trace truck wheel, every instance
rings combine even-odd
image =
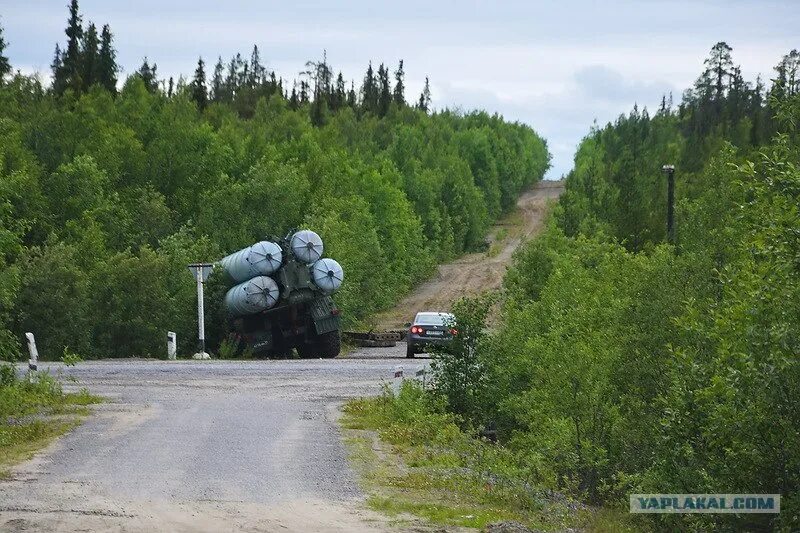
[[[415,354],[415,352],[411,343],[407,343],[406,357],[409,358],[414,358]]]
[[[299,358],[304,359],[313,358],[317,355],[317,351],[315,346],[310,344],[302,343],[296,346],[296,348]]]
[[[333,358],[340,354],[340,332],[338,330],[319,335],[317,339],[318,355],[323,358]]]

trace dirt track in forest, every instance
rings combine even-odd
[[[466,254],[454,261],[439,266],[436,275],[416,288],[392,309],[375,317],[374,329],[379,330],[403,329],[405,323],[411,320],[416,312],[425,310],[434,311],[449,311],[453,303],[463,296],[474,295],[499,288],[514,251],[525,241],[541,230],[550,202],[555,201],[564,190],[563,181],[542,181],[521,195],[517,203],[517,209],[492,227],[489,233],[490,251]]]

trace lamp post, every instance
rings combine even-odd
[[[194,356],[195,359],[210,359],[209,355],[205,350],[204,315],[204,301],[203,284],[208,278],[213,268],[213,264],[209,263],[194,263],[187,266],[196,279],[197,285],[198,311],[198,352]]]
[[[662,171],[666,174],[668,182],[667,199],[667,239],[670,244],[675,244],[674,214],[674,190],[675,186],[674,177],[675,167],[671,164],[662,166]]]

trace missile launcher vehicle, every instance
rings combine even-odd
[[[230,287],[225,295],[224,302],[230,339],[238,343],[240,350],[249,349],[255,356],[288,356],[294,348],[300,357],[333,358],[340,352],[340,312],[330,296],[341,286],[344,277],[342,267],[335,260],[323,257],[323,242],[317,234],[309,230],[300,230],[281,239],[265,240],[223,258],[217,263]]]

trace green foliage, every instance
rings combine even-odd
[[[480,356],[486,340],[486,320],[492,305],[492,298],[488,296],[475,298],[463,299],[455,303],[453,307],[454,320],[445,326],[457,330],[452,343],[445,348],[435,351],[432,357],[431,370],[436,387],[435,391],[446,399],[448,410],[469,423],[478,424],[483,420],[482,409],[488,395],[485,365]]]
[[[348,325],[392,304],[434,270],[436,264],[479,246],[490,223],[512,205],[519,192],[541,178],[550,163],[546,145],[530,128],[481,113],[428,113],[408,107],[391,90],[385,65],[374,80],[374,107],[346,100],[344,80],[335,82],[327,61],[312,62],[315,85],[303,84],[296,104],[284,100],[279,81],[261,65],[256,49],[248,62],[236,56],[229,69],[215,70],[207,103],[201,68],[191,86],[179,85],[167,95],[159,89],[155,64],[148,63],[127,79],[118,95],[106,89],[115,75],[110,30],[85,34],[77,5],[71,5],[67,47],[50,93],[33,79],[18,75],[0,87],[0,358],[18,359],[22,332],[34,331],[43,358],[58,359],[66,346],[88,358],[115,356],[163,356],[164,332],[177,331],[181,353],[192,351],[196,337],[195,288],[186,263],[215,260],[267,236],[282,236],[295,227],[308,226],[322,235],[328,253],[343,264],[347,280],[336,298]],[[223,290],[211,281],[207,293],[207,330],[210,350],[225,337],[219,306]],[[100,72],[75,55],[85,43],[112,70]],[[324,113],[314,121],[309,89]],[[88,71],[97,83],[87,87]]]
[[[683,116],[664,112],[652,119],[637,114],[590,134],[582,143],[564,195],[546,232],[517,252],[506,277],[502,324],[477,350],[488,393],[481,404],[482,420],[495,420],[502,444],[520,456],[537,482],[614,507],[623,507],[630,493],[780,493],[785,497],[780,516],[660,515],[648,523],[658,529],[687,531],[795,529],[799,522],[800,460],[800,384],[797,354],[800,349],[800,242],[796,233],[800,223],[800,144],[793,125],[800,116],[799,97],[772,98],[780,133],[761,148],[745,142],[735,126],[731,88],[719,95],[713,83],[708,90],[719,96],[721,112],[689,99]],[[653,187],[659,171],[647,161],[683,161],[677,211],[679,246],[663,245],[663,186]],[[690,117],[705,112],[720,126],[712,129]],[[719,46],[716,66],[723,69],[725,47]],[[681,130],[687,120],[697,129]],[[641,159],[650,149],[659,155]],[[694,151],[704,142],[708,152]]]
[[[83,358],[79,355],[75,353],[70,351],[68,347],[64,347],[61,359],[63,363],[67,366],[74,366],[78,363],[83,361]]]

